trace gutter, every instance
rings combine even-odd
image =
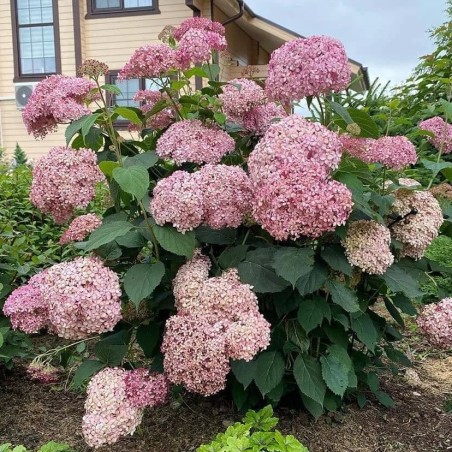
[[[237,0],[237,1],[239,8],[239,13],[222,23],[223,26],[225,26],[233,22],[234,22],[242,17],[244,13],[244,10],[246,6],[244,2],[244,0]]]

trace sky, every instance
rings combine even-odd
[[[420,56],[430,53],[434,48],[433,40],[429,36],[428,30],[446,21],[446,0],[245,0],[248,6],[256,13],[304,36],[323,34],[338,38],[344,45],[349,57],[368,67],[371,81],[378,76],[382,82],[391,81],[392,86],[406,79],[417,64]]]

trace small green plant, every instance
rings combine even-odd
[[[227,428],[226,432],[218,434],[216,438],[210,443],[206,445],[201,445],[196,452],[219,452],[242,451],[258,452],[262,451],[283,452],[309,452],[307,448],[303,445],[292,435],[284,435],[277,430],[273,431],[279,420],[273,416],[273,408],[269,405],[259,411],[249,410],[246,414],[241,423],[236,423]]]
[[[76,452],[72,448],[64,444],[58,443],[51,441],[40,447],[36,452]],[[0,445],[0,452],[29,452],[29,449],[28,449],[22,445],[16,446],[14,447],[11,443],[8,443]]]
[[[450,394],[446,399],[444,402],[443,407],[444,411],[447,413],[452,413],[452,394]]]
[[[14,158],[15,166],[23,165],[28,163],[28,160],[26,154],[17,142],[16,145],[14,152]]]

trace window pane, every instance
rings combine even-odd
[[[153,3],[153,0],[124,0],[124,7],[127,8],[150,7],[151,7]]]
[[[95,8],[98,9],[120,8],[120,0],[95,0]]]
[[[29,8],[29,0],[17,0],[17,5],[18,9]]]
[[[116,104],[122,106],[126,106],[139,107],[140,103],[138,101],[134,101],[133,98],[136,93],[140,88],[140,79],[122,80],[117,80],[116,76],[112,78],[114,84],[121,90],[122,94],[115,96],[115,100]]]
[[[45,67],[45,72],[48,73],[55,73],[56,71],[56,59],[54,58],[46,58],[44,59]]]
[[[32,44],[30,43],[21,43],[20,48],[20,53],[23,59],[24,58],[32,58],[33,55],[32,50]]]
[[[53,21],[53,12],[52,7],[45,7],[47,8],[42,8],[42,22],[45,23],[52,23]]]
[[[19,25],[28,24],[30,23],[30,11],[27,7],[27,9],[18,9],[18,21]]]
[[[30,59],[26,58],[22,58],[21,61],[21,73],[24,74],[32,74],[33,72],[33,61],[30,57]]]
[[[44,74],[45,72],[44,58],[33,58],[33,73],[38,74]]]
[[[31,31],[31,41],[33,44],[44,41],[43,40],[43,31],[42,27],[34,27],[30,29]]]
[[[21,27],[19,30],[19,46],[21,61],[21,74],[39,74],[52,73],[56,72],[56,59],[54,37],[54,31],[53,26]]]
[[[30,28],[20,28],[19,31],[19,39],[20,43],[31,42],[31,37]]]

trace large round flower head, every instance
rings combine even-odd
[[[436,199],[451,200],[452,200],[452,185],[446,182],[445,182],[431,188],[430,191]]]
[[[198,296],[204,282],[208,279],[211,266],[211,260],[206,256],[202,255],[200,250],[196,250],[192,259],[180,267],[173,281],[173,291],[175,299],[175,305],[179,313],[180,312],[188,312],[192,311],[191,306],[196,306],[198,302]]]
[[[310,96],[344,90],[351,81],[351,72],[343,45],[335,39],[324,36],[313,36],[308,38],[299,38],[286,43],[272,53],[268,68],[268,77],[266,81],[266,92],[271,99],[287,103]]]
[[[213,229],[220,229],[228,227],[238,227],[251,210],[251,184],[248,176],[243,169],[237,166],[217,165],[205,165],[199,172],[199,178],[203,194],[204,216],[204,222]]]
[[[93,82],[82,78],[59,75],[52,75],[45,79],[36,86],[25,107],[22,113],[23,120],[29,134],[33,134],[35,138],[43,138],[49,133],[56,131],[58,124],[68,123],[90,113],[90,111],[85,104],[90,102],[93,98],[91,92],[96,86]]]
[[[156,78],[164,74],[177,67],[176,51],[166,44],[158,44],[146,45],[136,49],[133,54],[120,72],[118,76],[121,79],[150,78]]]
[[[49,214],[53,217],[56,223],[61,224],[69,220],[76,208],[85,208],[95,196],[95,189],[96,183],[103,181],[104,176],[97,166],[96,154],[91,149],[80,149],[76,150],[69,147],[57,147],[51,149],[46,156],[41,157],[33,169],[33,179],[30,194],[30,201],[44,213]]]
[[[178,315],[169,318],[166,323],[166,328],[161,349],[164,354],[164,370],[169,381],[175,384],[183,384],[189,391],[201,394],[206,396],[214,394],[225,388],[226,382],[226,377],[230,370],[229,361],[225,351],[226,343],[221,322],[213,324],[204,316]]]
[[[452,152],[452,125],[448,124],[440,117],[437,116],[423,121],[419,123],[418,128],[429,131],[435,135],[432,137],[427,135],[427,140],[437,149],[441,151],[446,154]]]
[[[395,191],[395,200],[391,208],[392,213],[399,216],[398,220],[388,220],[388,226],[393,237],[404,245],[400,256],[408,256],[418,260],[423,256],[426,249],[430,244],[438,235],[438,231],[443,222],[443,216],[441,208],[438,202],[430,192],[426,191],[416,191],[401,188]]]
[[[163,225],[168,222],[173,224],[179,232],[185,232],[197,227],[202,223],[203,215],[203,194],[196,177],[188,172],[182,171],[176,171],[168,177],[160,180],[157,184],[153,191],[153,198],[151,202],[151,212],[156,224]]]
[[[423,310],[421,314],[417,319],[417,323],[422,332],[425,334],[430,343],[438,347],[447,349],[452,347],[452,298],[445,298],[438,303],[427,305]]]
[[[113,444],[117,442],[121,436],[133,434],[140,423],[142,419],[143,410],[134,406],[131,401],[127,398],[125,378],[127,372],[123,369],[115,368],[105,368],[92,378],[87,388],[87,397],[85,403],[85,414],[82,421],[82,429],[85,440],[90,447],[97,448],[105,444]]]
[[[124,377],[126,397],[134,407],[138,408],[153,407],[159,405],[163,405],[168,400],[169,386],[167,379],[163,374],[151,373],[146,369],[142,368],[127,372]]]
[[[245,129],[252,132],[256,135],[261,136],[265,134],[271,125],[279,119],[287,117],[287,114],[283,107],[273,102],[270,102],[263,105],[256,106],[246,113],[244,115],[241,124]]]
[[[266,96],[263,88],[254,81],[244,78],[232,79],[222,88],[223,92],[219,97],[223,104],[223,109],[226,116],[236,123],[242,123],[244,115],[257,106],[265,104],[266,100]]]
[[[182,39],[185,34],[190,30],[194,29],[212,32],[224,36],[225,34],[225,29],[223,25],[219,22],[213,21],[207,18],[203,17],[193,17],[185,20],[174,30],[172,34],[174,38],[178,41]]]
[[[93,231],[98,228],[102,224],[102,220],[95,214],[87,214],[76,217],[70,224],[68,228],[61,237],[59,241],[60,244],[64,244],[77,241],[82,241]]]
[[[44,363],[40,361],[32,361],[28,366],[26,371],[27,375],[31,380],[36,381],[40,383],[47,384],[56,383],[60,380],[61,374],[60,370],[48,363]]]
[[[176,51],[176,58],[178,63],[178,67],[185,69],[189,68],[191,64],[200,64],[209,62],[211,60],[213,51],[224,51],[227,47],[227,43],[225,37],[217,33],[200,29],[189,29],[179,41],[179,45]]]
[[[374,163],[371,159],[369,154],[369,150],[376,141],[376,139],[351,136],[347,134],[343,134],[339,136],[344,152],[367,163]]]
[[[45,273],[45,271],[31,277],[27,284],[16,289],[9,296],[6,300],[3,309],[4,316],[9,316],[13,329],[17,329],[29,334],[38,332],[49,324],[49,317],[48,306],[43,296],[42,291],[43,288],[42,283]]]
[[[350,264],[359,267],[365,272],[371,274],[383,274],[394,261],[394,257],[390,251],[391,238],[389,228],[374,221],[360,220],[350,224],[345,238],[342,244],[345,249],[345,253]]]
[[[44,283],[46,288],[42,292],[45,301],[49,308],[49,316],[52,327],[59,336],[68,339],[80,339],[88,337],[90,334],[111,331],[121,318],[121,310],[119,278],[117,274],[103,265],[100,259],[80,257],[71,261],[54,265],[45,272]]]
[[[144,114],[145,114],[152,110],[157,103],[163,100],[168,101],[168,95],[159,91],[149,90],[140,90],[134,95],[133,100],[143,103],[140,108]],[[163,129],[169,126],[175,119],[173,110],[168,107],[153,115],[147,120],[146,127],[154,129]],[[132,130],[136,129],[137,125],[133,125]]]
[[[235,140],[224,131],[214,126],[210,127],[205,126],[200,120],[184,120],[172,124],[162,135],[157,142],[156,151],[160,158],[172,159],[179,165],[186,162],[190,162],[199,164],[208,163],[218,163],[227,154],[234,151],[235,147]]]

